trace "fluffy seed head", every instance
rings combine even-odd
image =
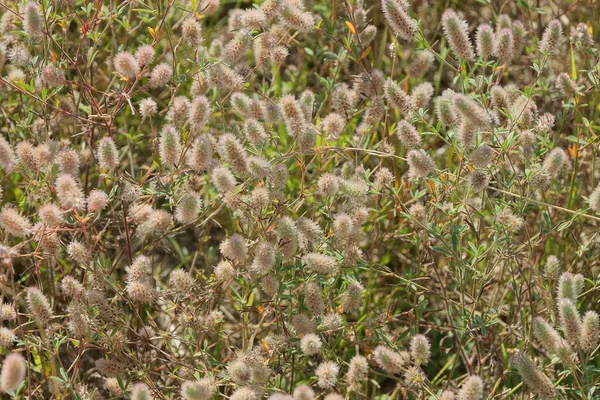
[[[127,78],[134,78],[138,75],[140,71],[140,67],[137,61],[134,56],[127,52],[120,52],[115,56],[114,61],[115,70],[121,75]]]
[[[325,389],[330,389],[334,387],[336,383],[339,372],[339,367],[335,362],[331,361],[324,361],[319,365],[315,371],[315,375],[317,376],[317,384],[320,388]]]
[[[108,197],[106,193],[101,190],[97,189],[93,189],[89,194],[86,202],[87,202],[88,211],[91,213],[96,213],[101,211],[107,206],[108,202]]]
[[[182,40],[186,43],[193,47],[197,47],[201,44],[202,40],[202,32],[201,25],[193,18],[187,18],[182,25]]]
[[[12,205],[6,205],[0,212],[0,226],[3,230],[12,235],[16,237],[24,237],[30,234],[32,230],[32,226],[28,219],[20,214]]]
[[[135,57],[140,67],[146,66],[152,62],[154,58],[154,48],[150,45],[144,44],[139,46],[136,52]]]
[[[465,380],[462,384],[457,396],[457,400],[483,400],[483,391],[484,385],[482,380],[479,376],[473,375]]]
[[[159,142],[159,150],[160,160],[163,165],[167,167],[174,167],[179,160],[182,149],[181,139],[178,130],[172,125],[166,125],[160,133]]]
[[[196,381],[185,381],[182,385],[181,390],[181,394],[184,400],[208,400],[217,392],[217,387],[214,378],[210,376],[206,376]]]
[[[173,70],[170,64],[164,63],[160,63],[153,68],[147,85],[151,88],[159,88],[167,85],[171,80],[173,74]]]
[[[153,398],[152,394],[148,386],[144,383],[139,382],[133,385],[132,387],[130,396],[131,400],[152,400]]]
[[[5,357],[0,374],[0,388],[3,392],[10,391],[15,391],[25,379],[26,373],[26,360],[20,353],[11,353]]]
[[[402,354],[398,353],[390,348],[384,345],[380,345],[375,348],[373,354],[373,358],[380,368],[382,368],[386,373],[394,375],[401,373],[402,367],[406,364],[407,360]]]
[[[300,342],[300,346],[303,353],[307,356],[312,356],[318,354],[320,350],[322,345],[322,341],[315,333],[310,333],[303,336]]]
[[[104,137],[99,140],[97,150],[97,156],[100,167],[106,170],[110,171],[114,171],[118,167],[119,161],[119,156],[118,151],[116,145],[114,141],[111,137]]]
[[[470,61],[474,60],[475,55],[468,34],[468,26],[466,22],[457,15],[455,11],[451,9],[447,9],[442,16],[442,22],[444,33],[450,47],[457,58],[463,60]]]
[[[332,257],[324,254],[316,253],[307,253],[302,259],[305,265],[309,270],[317,273],[331,275],[337,273],[338,268],[337,261]]]
[[[85,197],[78,183],[72,175],[63,174],[56,179],[55,184],[56,193],[58,202],[63,208],[70,209],[74,208],[77,209],[82,209],[85,204]]]
[[[436,165],[432,158],[427,154],[423,151],[419,150],[411,150],[407,155],[407,162],[409,166],[409,172],[408,170],[410,180],[415,180],[427,177],[429,175],[436,169]]]
[[[413,39],[417,29],[417,23],[409,16],[407,8],[408,8],[408,3],[403,0],[383,0],[381,5],[385,18],[395,35],[397,35],[406,40],[411,40]]]
[[[33,1],[29,1],[25,6],[23,12],[23,28],[26,33],[30,36],[34,38],[38,38],[42,36],[43,32],[42,31],[44,21],[41,15],[39,7],[37,3]]]
[[[556,52],[563,38],[563,32],[561,23],[557,19],[553,19],[545,28],[542,38],[539,44],[539,48],[540,52],[545,53],[551,54]]]
[[[411,340],[410,346],[410,350],[411,356],[416,365],[426,365],[429,361],[431,354],[430,350],[431,346],[426,336],[419,334],[414,336]]]
[[[233,192],[236,187],[236,179],[232,173],[227,167],[223,166],[219,166],[213,170],[211,176],[211,180],[213,184],[219,192],[224,193]]]
[[[523,380],[534,393],[544,399],[550,399],[554,398],[554,388],[552,382],[545,376],[528,356],[522,352],[519,352],[513,359],[513,363]]]
[[[600,319],[598,313],[594,311],[587,311],[584,315],[582,319],[582,335],[580,341],[580,345],[582,349],[587,350],[593,350],[598,344],[600,336]]]
[[[580,316],[575,305],[571,300],[564,298],[558,300],[559,319],[564,332],[565,337],[568,342],[575,346],[579,346],[582,336],[582,326]]]
[[[577,95],[579,91],[576,83],[567,73],[563,72],[558,75],[555,83],[558,89],[559,89],[563,96],[568,97],[573,97]]]
[[[414,101],[397,83],[390,79],[386,79],[384,86],[384,91],[385,97],[389,105],[395,108],[400,110],[403,114],[407,115],[414,111],[416,107]]]
[[[324,314],[325,310],[325,306],[321,288],[318,283],[314,282],[309,282],[304,285],[304,302],[308,309],[315,315],[320,315]]]
[[[47,324],[52,316],[52,309],[48,300],[44,294],[36,287],[29,287],[27,290],[27,297],[26,295],[27,305],[29,310],[32,315],[33,319],[43,325]]]
[[[513,59],[514,55],[514,40],[513,33],[511,29],[505,28],[500,31],[497,35],[497,44],[495,54],[498,60],[502,64],[507,64]]]
[[[489,24],[480,24],[477,30],[476,37],[476,45],[477,53],[482,59],[487,60],[496,52],[496,42],[493,30]]]
[[[233,235],[224,240],[220,245],[220,250],[222,255],[227,258],[237,263],[242,263],[246,260],[248,253],[248,247],[246,241],[244,237],[238,234],[233,234]]]

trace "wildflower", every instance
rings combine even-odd
[[[334,387],[336,383],[339,371],[339,367],[335,362],[331,361],[324,361],[319,365],[315,371],[315,375],[317,376],[317,385],[324,389],[330,389]]]
[[[147,118],[149,118],[157,113],[158,109],[157,104],[153,99],[149,98],[144,98],[146,99],[141,100],[139,104],[139,111],[142,117],[146,119]]]
[[[279,106],[281,110],[288,134],[295,137],[299,137],[306,129],[306,123],[301,105],[292,95],[286,95],[280,99]]]
[[[9,353],[4,359],[0,373],[0,388],[3,392],[10,391],[15,391],[25,379],[26,373],[26,360],[20,353]]]
[[[338,268],[337,261],[332,257],[324,254],[314,253],[309,253],[302,257],[304,263],[308,269],[314,272],[324,274],[333,274],[337,273]]]
[[[133,385],[132,387],[130,396],[131,400],[152,400],[153,397],[151,392],[148,386],[144,383],[139,382]]]
[[[512,32],[514,43],[514,58],[518,57],[523,51],[527,43],[527,31],[525,27],[521,21],[514,21],[512,25]]]
[[[415,110],[415,105],[414,101],[397,83],[390,79],[385,80],[384,90],[385,96],[388,104],[397,109],[401,110],[403,114],[408,114]]]
[[[195,282],[194,278],[187,272],[181,269],[177,269],[172,271],[169,277],[169,285],[174,291],[176,293],[183,296],[188,295]]]
[[[252,47],[253,38],[250,31],[243,29],[235,33],[234,38],[229,41],[223,50],[221,57],[224,62],[231,64],[233,64],[240,60],[240,58]]]
[[[483,400],[483,389],[484,387],[482,379],[479,376],[473,375],[467,378],[462,384],[457,396],[457,400]]]
[[[316,334],[310,333],[303,336],[300,342],[300,345],[303,353],[307,356],[312,356],[319,353],[320,349],[322,345],[322,341],[320,339]]]
[[[493,30],[489,24],[480,24],[477,30],[476,37],[476,45],[477,53],[482,59],[487,60],[494,54],[496,53],[496,43]]]
[[[431,354],[430,350],[431,346],[428,339],[423,335],[418,334],[414,336],[411,340],[410,349],[411,355],[416,365],[426,365],[429,361]]]
[[[165,86],[169,83],[171,79],[173,74],[173,70],[170,64],[164,63],[160,63],[153,68],[151,72],[149,81],[148,82],[148,86],[151,88],[159,88]]]
[[[360,355],[356,355],[349,361],[349,368],[345,378],[346,383],[352,386],[357,385],[367,379],[369,368],[368,363],[366,358]]]
[[[437,98],[436,107],[436,113],[437,117],[441,124],[447,128],[453,127],[458,121],[458,117],[453,106],[453,102],[452,98],[455,93],[451,89],[446,89],[441,96]]]
[[[558,258],[554,255],[549,255],[546,261],[544,272],[547,277],[551,279],[553,279],[557,277],[560,270],[560,262]]]
[[[294,389],[293,396],[295,400],[313,400],[315,399],[315,395],[314,391],[309,387],[311,386],[303,385],[299,385]]]
[[[460,94],[455,94],[453,98],[455,110],[466,120],[475,127],[486,127],[490,125],[491,121],[489,116],[483,108],[477,104],[477,102],[466,95]]]
[[[442,22],[444,33],[450,47],[457,58],[466,60],[471,62],[474,58],[474,52],[468,34],[468,27],[466,22],[462,19],[451,9],[447,9],[442,16]]]
[[[556,85],[559,90],[563,96],[568,97],[573,97],[577,95],[579,91],[576,83],[568,74],[563,72],[558,75],[556,79]]]
[[[5,172],[9,172],[13,169],[16,164],[16,156],[11,146],[6,139],[2,136],[0,136],[0,166]]]
[[[154,58],[154,48],[150,45],[144,44],[139,46],[135,54],[135,57],[140,67],[146,66],[152,62]]]
[[[583,276],[579,274],[574,275],[568,272],[564,272],[559,278],[557,294],[557,299],[563,299],[563,298],[571,300],[575,305],[578,297],[583,290],[584,285]]]
[[[80,164],[80,156],[76,151],[67,149],[61,152],[57,160],[59,168],[61,174],[71,175],[75,178],[77,178],[79,174]]]
[[[51,307],[49,302],[45,295],[38,289],[34,287],[29,287],[27,290],[27,302],[28,308],[34,319],[38,322],[43,325],[47,324],[52,316],[53,315]]]
[[[495,54],[501,64],[507,64],[513,59],[514,55],[514,40],[513,33],[511,29],[502,29],[497,35],[497,44]]]
[[[60,205],[67,209],[73,209],[71,208],[81,209],[84,207],[85,203],[84,195],[77,181],[71,175],[63,174],[56,179],[55,184],[57,199]]]
[[[469,183],[475,193],[477,193],[484,189],[489,185],[490,179],[489,175],[485,171],[481,170],[474,170],[469,176]]]
[[[421,150],[411,150],[407,155],[407,162],[409,166],[409,180],[415,180],[420,179],[428,176],[434,171],[436,167],[435,163],[431,157]]]
[[[304,285],[304,302],[308,309],[315,315],[320,315],[324,314],[325,310],[325,306],[323,298],[322,291],[318,283],[314,282],[309,282]]]
[[[107,206],[108,202],[108,197],[106,193],[101,190],[97,189],[93,189],[89,194],[86,203],[87,203],[88,211],[91,213],[97,213],[103,210]]]
[[[114,141],[111,137],[104,137],[98,141],[97,155],[100,167],[106,170],[113,171],[118,167],[119,161],[119,157],[116,145]]]
[[[203,39],[202,36],[202,30],[200,24],[193,18],[188,18],[183,22],[182,27],[182,40],[186,43],[195,48],[198,47]]]
[[[167,167],[174,167],[179,160],[182,149],[181,139],[178,130],[172,125],[166,125],[160,133],[159,142],[159,150],[160,160],[163,165]]]
[[[47,86],[51,87],[55,87],[63,85],[66,83],[64,72],[60,69],[56,67],[52,66],[47,66],[42,69],[41,77],[43,83]]]
[[[211,398],[217,392],[217,387],[214,378],[210,376],[206,376],[196,381],[185,381],[182,385],[181,390],[181,394],[184,400],[207,400]]]
[[[549,353],[558,355],[571,352],[570,346],[566,343],[555,329],[546,321],[541,317],[534,317],[533,324],[533,329],[534,335],[538,341]]]
[[[550,399],[554,398],[554,388],[550,380],[544,375],[527,355],[521,352],[514,356],[513,362],[519,374],[533,392],[545,399]]]
[[[562,25],[556,18],[547,25],[543,33],[542,39],[539,44],[539,48],[540,52],[550,54],[555,53],[558,49],[558,47],[561,43],[563,36]]]
[[[28,219],[20,214],[14,207],[10,205],[6,205],[0,212],[0,226],[3,230],[12,235],[16,237],[24,237],[30,234],[32,230],[32,226]]]
[[[63,222],[62,213],[59,207],[51,203],[47,203],[49,204],[44,204],[39,208],[38,213],[43,223],[50,227],[54,227],[59,225]]]
[[[197,96],[191,104],[189,114],[189,121],[190,127],[192,131],[197,132],[201,130],[205,126],[207,122],[211,112],[211,108],[209,100],[204,96]]]
[[[44,20],[40,12],[38,4],[34,1],[30,1],[25,5],[23,12],[23,28],[26,33],[33,38],[37,38],[41,37],[43,33],[42,28],[44,24]]]
[[[225,281],[230,279],[234,277],[236,273],[235,270],[230,262],[226,260],[223,260],[215,267],[214,272],[215,276],[218,281]]]
[[[121,75],[127,78],[135,78],[140,72],[140,67],[137,61],[134,56],[129,53],[125,52],[120,52],[115,56],[114,61],[114,65],[117,72]]]
[[[411,40],[413,39],[417,29],[417,23],[408,15],[408,2],[405,0],[382,0],[382,10],[387,21],[394,34],[399,36],[407,40]]]
[[[15,338],[13,331],[5,327],[0,327],[0,348],[9,349],[11,348]]]
[[[224,166],[219,166],[212,171],[211,178],[212,183],[216,187],[219,192],[223,193],[234,192],[236,185],[236,180],[234,176],[228,168]]]
[[[306,12],[299,7],[298,3],[288,0],[283,0],[279,9],[279,14],[285,24],[291,28],[302,32],[306,32],[312,29],[315,24],[314,17],[310,13]]]
[[[67,246],[67,251],[70,257],[75,261],[81,265],[84,266],[89,263],[92,257],[90,253],[86,247],[81,243],[75,240],[74,240]]]
[[[594,349],[598,345],[600,334],[600,319],[598,313],[594,311],[588,311],[583,315],[582,322],[582,335],[580,339],[580,347],[586,350],[590,350]]]
[[[394,375],[398,374],[402,371],[402,367],[406,364],[407,360],[404,356],[388,347],[383,345],[378,345],[375,349],[373,353],[373,358],[375,361],[386,373]]]
[[[234,234],[223,241],[220,245],[220,250],[222,255],[227,258],[235,262],[239,263],[243,263],[247,257],[248,253],[248,248],[246,243],[246,239],[242,236],[238,234]]]
[[[423,82],[413,88],[411,96],[415,105],[415,109],[426,109],[429,105],[431,101],[434,91],[433,85],[429,82]]]
[[[434,54],[430,51],[426,49],[415,53],[409,65],[409,71],[411,75],[416,76],[421,76],[431,70],[434,66],[435,58]]]
[[[559,319],[564,332],[565,337],[569,343],[578,346],[582,336],[582,326],[580,317],[574,303],[570,299],[562,298],[558,300]]]
[[[234,172],[241,175],[245,175],[248,171],[248,158],[245,149],[238,139],[232,134],[227,133],[220,137],[217,148],[219,154],[230,166]]]

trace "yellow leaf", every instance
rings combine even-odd
[[[372,49],[373,48],[369,47],[368,48],[364,50],[360,57],[359,61],[365,59],[370,53]]]
[[[352,34],[356,35],[356,30],[353,24],[349,21],[345,21],[345,24],[348,28]]]
[[[156,28],[148,27],[148,30],[154,40],[157,41],[158,39],[158,31],[159,27],[157,26]]]

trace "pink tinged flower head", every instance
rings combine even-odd
[[[111,137],[104,137],[98,141],[97,152],[97,156],[100,167],[106,170],[110,171],[114,171],[118,167],[119,161],[119,156],[118,151],[116,145],[114,141]]]
[[[553,19],[545,28],[542,38],[539,44],[539,48],[540,52],[545,53],[551,54],[556,52],[563,39],[563,31],[561,23],[557,19]]]
[[[474,60],[475,56],[468,34],[468,26],[466,22],[457,15],[455,11],[451,9],[447,9],[442,16],[442,22],[444,33],[450,47],[457,58],[463,60],[470,61]]]
[[[26,373],[26,360],[20,353],[11,353],[5,357],[0,374],[0,388],[3,392],[10,391],[15,391],[25,379]]]
[[[406,40],[412,40],[414,37],[417,30],[417,22],[408,15],[408,2],[404,0],[382,0],[382,9],[387,22],[395,35],[397,35]]]
[[[407,162],[409,166],[409,180],[415,180],[420,179],[426,177],[432,173],[435,169],[436,165],[432,158],[422,150],[411,150],[407,155]]]
[[[555,392],[552,382],[542,372],[528,356],[524,352],[519,352],[513,359],[513,363],[523,380],[532,392],[544,399],[550,399],[554,398]]]
[[[482,59],[487,60],[491,58],[495,54],[496,46],[496,42],[494,32],[489,24],[482,24],[477,28],[476,39],[476,45],[477,53]]]
[[[6,205],[0,212],[0,227],[6,232],[14,236],[19,238],[24,237],[30,234],[32,230],[32,226],[28,219],[20,214],[14,207],[10,205]]]
[[[140,71],[140,67],[137,61],[134,56],[127,52],[120,52],[115,56],[114,61],[114,66],[116,71],[121,75],[127,78],[134,78],[138,75]]]

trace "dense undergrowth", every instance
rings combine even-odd
[[[1,397],[26,399],[294,399],[600,399],[599,305],[600,301],[600,189],[597,162],[600,140],[599,6],[595,0],[575,1],[306,0],[223,1],[215,0],[46,1],[0,2],[0,173]]]

